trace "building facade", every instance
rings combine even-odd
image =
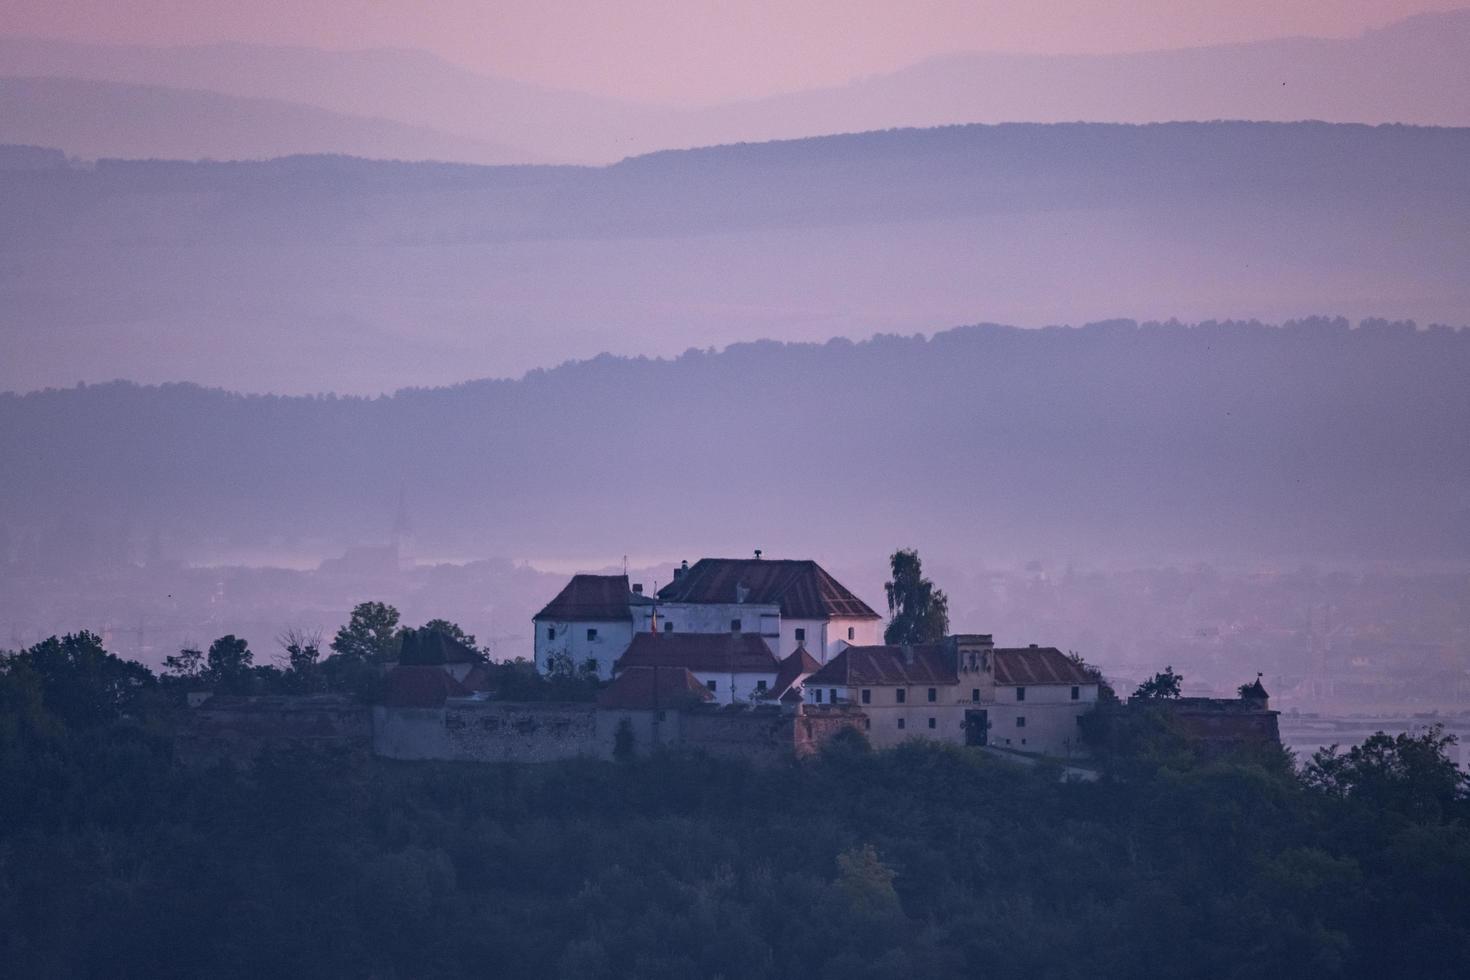
[[[546,674],[559,659],[577,669],[590,664],[601,680],[612,679],[615,663],[627,650],[633,638],[635,613],[645,607],[651,607],[652,601],[630,585],[627,575],[602,575],[578,574],[533,618],[534,636],[534,658],[537,669]]]
[[[884,645],[848,647],[806,679],[801,689],[806,705],[854,705],[866,715],[866,731],[874,747],[889,747],[914,737],[969,745],[988,745],[1065,758],[1084,754],[1077,720],[1096,704],[1099,682],[1075,661],[1054,648],[1039,647],[996,649],[988,634],[951,635],[943,643],[908,646]]]

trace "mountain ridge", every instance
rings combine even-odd
[[[463,69],[438,56],[409,49],[334,51],[272,45],[102,46],[21,38],[0,38],[0,74],[48,74],[219,91],[226,94],[295,100],[354,115],[374,116],[488,142],[516,146],[538,159],[572,162],[608,162],[655,149],[917,126],[978,122],[1138,122],[1231,118],[1271,121],[1410,122],[1432,125],[1470,125],[1470,8],[1417,15],[1351,38],[1293,38],[1103,55],[1038,55],[961,51],[834,86],[694,108],[650,105],[549,88]]]

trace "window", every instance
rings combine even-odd
[[[906,689],[900,688],[895,691],[896,703],[906,703]]]
[[[1080,699],[1080,687],[1074,685],[1071,689],[1071,700],[1075,701]]]
[[[1016,728],[1024,728],[1026,724],[1026,720],[1024,716],[1016,716]]]
[[[927,689],[927,702],[933,703],[937,701],[937,689],[932,687]]]
[[[670,633],[674,631],[674,625],[672,621],[665,621],[663,627],[663,631],[666,633]]]
[[[864,718],[864,730],[871,730],[871,718]]]
[[[932,717],[928,717],[928,728],[932,730],[937,728],[936,718]]]
[[[861,689],[861,704],[871,704],[871,689]]]
[[[589,658],[586,662],[586,666],[594,673],[598,672],[599,668],[599,661],[595,658]]]
[[[741,632],[742,628],[742,622],[739,618],[731,619],[730,630],[736,633]]]
[[[905,729],[906,725],[906,720],[903,718],[899,718],[897,721],[897,729]]]
[[[767,681],[763,679],[757,681],[756,687],[758,691],[763,692],[767,691]]]
[[[587,641],[595,641],[597,638],[597,629],[593,628],[589,628],[587,631]]]
[[[823,691],[820,689],[814,689],[814,695],[815,703],[819,704],[823,703]]]
[[[971,696],[972,702],[977,703],[980,701],[980,689],[972,689]]]
[[[855,639],[855,627],[849,626],[847,630],[847,639],[850,641]]]
[[[556,636],[556,631],[554,627],[547,627],[547,640],[554,640]]]
[[[1026,695],[1026,688],[1023,686],[1016,688],[1016,701],[1019,702],[1025,701]]]
[[[836,689],[830,689],[829,693],[830,695],[830,702],[834,704],[838,703],[838,694]]]
[[[707,689],[711,692],[717,692],[717,681],[713,680],[710,680],[706,682]]]
[[[794,633],[795,641],[799,644],[804,643],[806,637],[804,628],[795,628]]]

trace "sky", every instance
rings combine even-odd
[[[728,101],[845,82],[866,75],[891,71],[935,55],[971,50],[1041,53],[1112,52],[1195,46],[1297,35],[1348,37],[1414,14],[1464,5],[1420,0],[1013,0],[509,0],[141,0],[0,0],[0,34],[110,43],[177,44],[223,41],[261,42],[331,48],[398,47],[424,49],[478,72],[631,100],[684,105]]]

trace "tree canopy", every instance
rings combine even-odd
[[[885,586],[890,620],[885,630],[885,642],[891,644],[913,644],[938,642],[948,634],[948,597],[923,575],[921,561],[915,549],[899,549],[890,557],[891,579]]]

